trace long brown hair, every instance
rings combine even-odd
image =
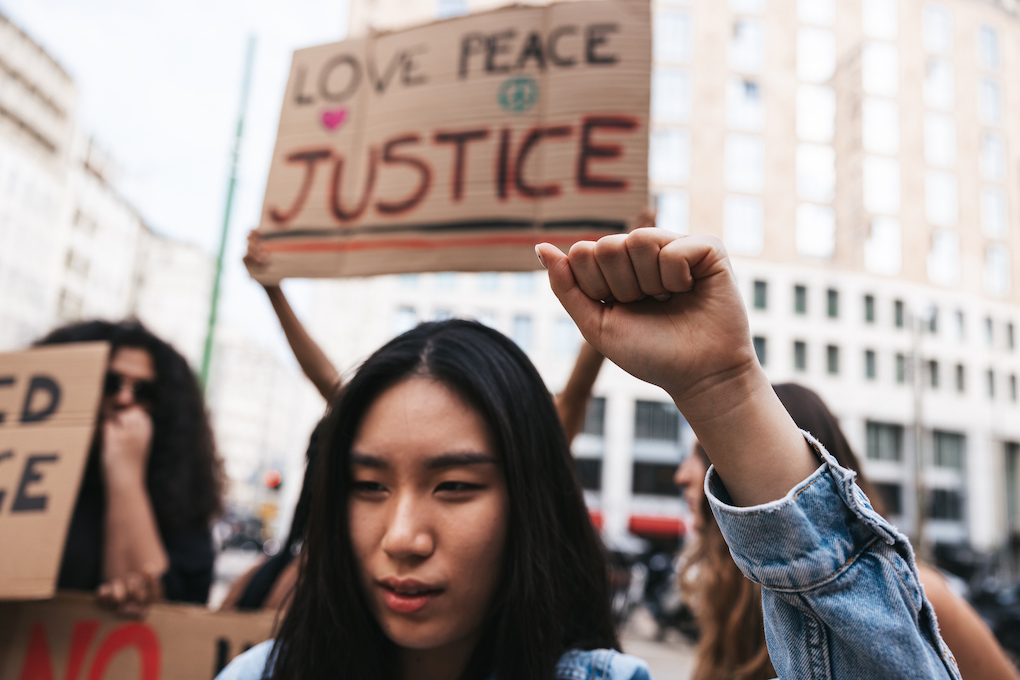
[[[680,575],[681,589],[697,614],[700,632],[696,664],[691,680],[766,680],[776,677],[765,643],[760,586],[746,579],[733,561],[713,515],[707,497],[702,496],[699,510],[705,523],[695,543],[684,553]],[[873,485],[861,472],[859,462],[834,417],[820,397],[810,389],[793,383],[774,385],[775,391],[798,427],[811,433],[842,466],[858,472],[857,482],[879,513],[884,513],[883,504]],[[704,450],[696,443],[694,454],[700,457],[706,468],[710,464]]]

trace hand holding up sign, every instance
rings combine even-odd
[[[777,499],[812,473],[817,465],[800,433],[772,390],[753,350],[746,314],[724,246],[711,236],[683,237],[660,229],[638,229],[626,235],[607,236],[596,242],[577,242],[567,255],[547,243],[535,249],[549,272],[551,287],[588,342],[619,366],[639,378],[664,388],[687,418],[717,468],[733,499],[742,504],[756,504]]]

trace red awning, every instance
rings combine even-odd
[[[686,532],[686,525],[681,519],[676,517],[635,515],[629,518],[628,527],[629,531],[635,535],[645,538],[661,538],[676,539],[684,536]]]

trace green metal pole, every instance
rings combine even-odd
[[[236,184],[239,150],[243,135],[243,129],[255,53],[256,39],[253,35],[249,37],[242,86],[239,114],[232,153],[231,166],[219,249],[216,266],[201,372],[201,381],[203,388],[207,390],[217,317],[224,257]]]

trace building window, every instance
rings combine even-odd
[[[961,364],[957,364],[955,372],[956,391],[959,393],[965,393],[965,367]]]
[[[934,465],[938,467],[957,469],[963,469],[965,446],[965,437],[961,434],[935,430],[933,434],[934,444]]]
[[[465,15],[470,11],[466,0],[438,0],[436,14],[438,19],[445,19]]]
[[[934,4],[927,4],[924,9],[922,30],[925,49],[930,52],[941,54],[949,54],[952,49],[952,26],[949,10],[943,6]]]
[[[988,369],[986,372],[986,377],[987,395],[990,399],[995,397],[995,375],[993,369]]]
[[[725,152],[725,176],[726,186],[729,190],[751,193],[757,193],[762,190],[764,181],[764,146],[761,138],[747,135],[731,135],[726,139]]]
[[[927,63],[924,87],[924,95],[925,103],[931,108],[944,111],[952,111],[955,103],[955,82],[953,68],[949,60],[933,59]]]
[[[896,218],[877,216],[871,219],[871,232],[864,245],[864,265],[867,270],[874,273],[895,276],[901,271],[902,245],[899,222]]]
[[[965,321],[964,312],[961,310],[957,310],[954,315],[955,320],[956,338],[961,341],[965,339]]]
[[[1011,285],[1009,253],[1006,246],[998,244],[989,244],[986,249],[985,276],[985,285],[988,292],[994,295],[1004,296],[1009,294]]]
[[[796,125],[798,138],[803,141],[825,143],[832,142],[834,133],[835,107],[835,92],[830,88],[808,85],[800,85],[797,90],[796,111]]]
[[[810,144],[803,143],[798,145],[796,154],[797,186],[799,198],[820,203],[827,203],[833,201],[836,177],[834,148],[828,145]]]
[[[865,92],[872,95],[891,97],[895,97],[898,90],[898,52],[895,46],[887,43],[869,42],[864,45],[862,56],[862,85]]]
[[[837,290],[831,288],[827,290],[827,316],[830,318],[838,318],[839,314],[839,294]]]
[[[760,365],[766,366],[767,356],[766,352],[767,348],[766,342],[766,338],[761,336],[753,336],[753,346]]]
[[[727,124],[731,129],[751,131],[758,131],[764,126],[764,109],[761,88],[757,81],[737,76],[729,79],[727,86]]]
[[[454,315],[452,310],[448,308],[436,308],[433,312],[432,321],[443,321],[447,320],[452,319]]]
[[[569,317],[562,317],[555,320],[553,343],[554,352],[559,356],[564,357],[576,356],[580,346],[581,336],[574,323]]]
[[[633,465],[632,488],[632,493],[641,495],[678,496],[678,490],[673,481],[677,466],[676,462],[667,463],[635,461]]]
[[[535,272],[519,272],[514,274],[515,282],[515,290],[517,294],[526,295],[534,293],[535,289]]]
[[[897,104],[887,100],[874,98],[865,98],[862,108],[862,122],[863,146],[866,152],[892,155],[899,151],[900,136],[899,131],[899,112]]]
[[[401,334],[417,326],[418,322],[417,313],[413,307],[405,306],[400,306],[395,312],[393,326],[395,336]]]
[[[835,15],[835,0],[798,0],[798,18],[800,22],[807,24],[811,24],[823,26],[832,26]]]
[[[655,402],[638,400],[635,404],[635,422],[634,439],[668,441],[679,441],[681,415],[674,404],[669,402]]]
[[[724,240],[727,248],[732,254],[741,255],[756,255],[760,253],[763,247],[763,202],[758,198],[746,196],[729,196],[725,199],[724,208]]]
[[[604,436],[605,424],[605,408],[606,402],[605,398],[596,396],[589,400],[584,423],[582,433],[600,437]]]
[[[829,80],[835,71],[836,59],[835,39],[832,31],[816,28],[801,28],[797,35],[797,75],[803,81],[813,83],[823,83]]]
[[[1001,121],[1002,105],[1001,98],[1001,92],[998,84],[995,80],[984,79],[979,84],[979,115],[981,119],[985,124],[996,125]]]
[[[729,0],[730,9],[737,14],[762,14],[765,10],[767,4],[767,0]]]
[[[678,123],[683,123],[688,121],[690,114],[690,76],[686,70],[668,67],[658,67],[653,71],[651,95],[651,113],[653,118],[659,122]]]
[[[1001,180],[1004,174],[1005,166],[1005,152],[1002,138],[997,132],[984,132],[981,137],[981,143],[979,159],[979,165],[983,178],[991,180]]]
[[[656,12],[653,24],[653,52],[656,61],[688,62],[691,58],[692,38],[692,24],[690,15],[686,12],[669,9],[660,9]]]
[[[434,275],[434,283],[436,288],[442,290],[451,290],[457,287],[458,275],[456,272],[440,272],[435,274]]]
[[[958,220],[958,208],[957,183],[955,175],[946,172],[930,171],[925,176],[925,198],[926,216],[930,224],[945,227],[952,227],[956,225]]]
[[[903,328],[905,324],[905,308],[902,300],[894,300],[894,325],[898,328]]]
[[[477,286],[479,290],[487,292],[497,291],[499,287],[500,275],[498,272],[483,272],[476,275]]]
[[[929,360],[927,363],[927,369],[929,380],[929,387],[936,390],[939,386],[939,365],[937,360]]]
[[[928,325],[928,330],[930,334],[935,335],[938,333],[939,327],[939,310],[937,306],[933,305],[929,308],[927,317]]]
[[[903,427],[899,425],[868,421],[866,424],[867,458],[877,460],[900,461],[902,457]]]
[[[985,329],[985,333],[986,345],[990,347],[994,346],[994,330],[993,321],[990,317],[986,317],[984,323]]]
[[[928,255],[927,266],[929,279],[934,283],[942,285],[952,285],[957,282],[959,275],[960,260],[959,253],[959,238],[956,233],[948,231],[936,231],[932,237],[932,248]]]
[[[866,350],[864,358],[865,360],[865,379],[874,380],[877,374],[876,365],[876,353],[872,350]]]
[[[649,153],[649,174],[652,181],[659,184],[681,184],[688,182],[690,167],[690,138],[687,130],[667,128],[661,128],[653,131],[650,136]]]
[[[864,320],[868,323],[875,323],[875,299],[873,295],[864,295]]]
[[[958,491],[949,489],[932,489],[932,503],[930,515],[931,519],[954,521],[958,521],[963,519],[963,503],[961,494]]]
[[[794,349],[794,369],[800,372],[806,371],[807,367],[807,356],[806,343],[802,341],[795,341],[793,349]]]
[[[760,280],[754,280],[754,290],[753,303],[755,309],[767,309],[767,282]]]
[[[952,168],[956,161],[956,146],[955,123],[952,117],[941,114],[930,113],[925,116],[924,125],[924,145],[926,161],[931,165],[946,168]]]
[[[1017,377],[1015,374],[1011,374],[1009,378],[1010,392],[1010,398],[1013,402],[1017,402],[1018,398]]]
[[[762,70],[765,60],[765,29],[764,24],[760,19],[740,18],[733,23],[733,34],[729,49],[729,64],[734,71],[741,72],[757,73]]]
[[[987,69],[997,69],[999,66],[999,44],[997,31],[993,28],[986,25],[979,27],[978,44],[978,52],[980,65]]]
[[[402,287],[413,289],[418,286],[419,279],[419,275],[414,273],[409,274],[403,274],[399,276],[399,280]]]
[[[527,352],[531,350],[532,340],[532,329],[533,325],[531,316],[525,315],[516,315],[513,320],[511,337],[514,341],[523,351]]]
[[[474,316],[475,320],[484,325],[491,328],[496,328],[496,315],[494,311],[490,310],[478,310]]]
[[[985,236],[992,238],[1001,238],[1007,235],[1007,211],[1005,193],[1000,187],[983,187],[980,201],[982,230]]]
[[[836,375],[839,373],[839,350],[838,346],[832,345],[827,345],[827,371],[829,374]]]
[[[811,204],[802,204],[797,208],[795,241],[798,253],[807,257],[829,258],[833,256],[835,248],[836,227],[834,211],[830,207]]]
[[[685,191],[675,190],[663,190],[656,196],[656,225],[660,228],[682,234],[689,234],[689,197]]]
[[[906,360],[905,355],[901,353],[897,353],[895,358],[896,382],[902,385],[906,380]]]
[[[601,490],[602,464],[602,458],[576,457],[574,460],[577,473],[582,489],[596,492]]]
[[[900,175],[899,164],[893,159],[869,156],[864,159],[863,166],[863,191],[865,208],[870,212],[882,214],[897,214],[900,208]]]
[[[794,313],[800,315],[806,315],[807,311],[807,290],[805,285],[794,285]]]
[[[1014,324],[1011,322],[1006,324],[1006,344],[1007,348],[1011,350],[1015,349],[1015,337]]]
[[[897,0],[864,0],[862,11],[864,35],[872,38],[889,39],[896,39],[898,26],[897,8]]]
[[[874,483],[874,487],[885,509],[887,515],[894,517],[902,515],[902,486],[896,483],[882,482]]]

